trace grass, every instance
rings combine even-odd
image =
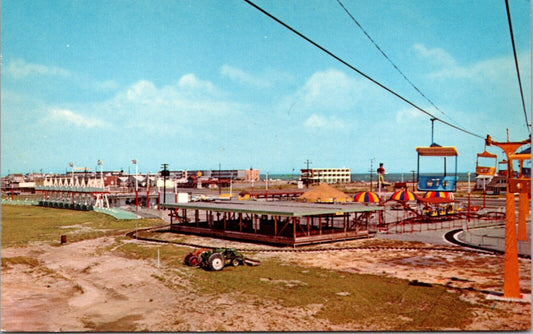
[[[16,265],[20,264],[27,265],[33,268],[39,266],[40,264],[38,260],[36,259],[24,256],[17,256],[15,257],[5,258],[1,258],[1,264],[2,270],[4,270],[9,269],[12,265]]]
[[[359,326],[374,328],[377,323],[380,329],[397,331],[408,330],[421,330],[464,329],[471,321],[473,305],[459,299],[457,294],[449,292],[442,286],[429,287],[409,285],[409,281],[374,275],[364,275],[284,263],[279,260],[266,260],[256,267],[243,266],[235,267],[228,266],[219,272],[214,272],[186,267],[183,263],[183,258],[191,249],[169,245],[154,246],[144,244],[126,243],[115,250],[126,256],[139,259],[155,259],[159,248],[164,267],[178,270],[166,270],[164,274],[151,276],[172,288],[183,289],[183,284],[172,286],[176,275],[182,275],[180,282],[185,279],[189,282],[184,284],[195,293],[202,295],[230,294],[238,300],[262,305],[277,304],[289,308],[294,307],[305,308],[314,305],[322,305],[321,309],[313,316],[338,324],[354,322]],[[186,270],[187,275],[183,276],[180,269]]]
[[[315,304],[323,305],[316,317],[326,319],[333,323],[347,323],[352,322],[372,328],[373,324],[378,324],[386,330],[431,330],[447,328],[462,329],[471,321],[472,305],[460,300],[456,294],[450,293],[443,287],[425,287],[409,285],[409,281],[372,275],[365,275],[283,264],[278,261],[266,261],[257,267],[248,267],[226,268],[220,272],[211,272],[199,270],[195,273],[194,281],[198,289],[204,293],[216,294],[223,293],[239,293],[273,301],[285,307],[304,307]]]
[[[39,241],[59,244],[61,235],[67,235],[67,242],[77,241],[115,234],[134,229],[137,222],[138,228],[161,224],[162,220],[154,219],[126,220],[118,220],[110,216],[90,211],[80,211],[29,206],[2,205],[1,238],[2,247],[24,246],[31,242]]]

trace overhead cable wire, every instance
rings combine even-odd
[[[484,140],[486,138],[457,126],[441,119],[433,115],[402,96],[356,68],[344,60],[334,54],[333,53],[307,37],[290,26],[249,0],[244,0],[244,1],[264,14],[273,20],[277,22],[292,32],[327,54],[333,58],[370,81],[377,85],[408,104],[432,118],[434,118],[442,123],[455,129]]]
[[[342,3],[340,0],[337,0],[337,2],[343,9],[352,20],[361,30],[376,48],[398,72],[413,88],[437,110],[444,115],[451,119],[447,114],[446,114],[439,108],[410,80],[390,58],[383,50],[374,40]]]
[[[518,60],[516,50],[512,25],[511,18],[510,10],[508,0],[505,1],[506,6],[508,21],[511,39],[513,49],[515,64],[520,92],[522,105],[525,119],[526,126],[528,130],[528,134],[530,131],[530,127],[527,115],[527,113],[525,105],[524,97],[520,74]]]

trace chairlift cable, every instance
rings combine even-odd
[[[340,0],[337,0],[337,2],[343,9],[352,20],[361,30],[376,48],[398,72],[413,88],[437,110],[443,115],[447,116],[450,120],[455,121],[435,105],[433,101],[426,96],[411,80],[407,78],[407,77],[400,69],[390,58],[383,50],[373,39],[355,18],[342,3]]]
[[[296,30],[290,26],[249,0],[244,0],[244,1],[264,14],[273,20],[277,22],[292,32],[327,54],[333,58],[370,81],[402,100],[416,109],[437,120],[444,124],[463,132],[479,138],[485,140],[485,137],[479,135],[457,126],[441,119],[433,115],[402,96],[361,71],[320,45]]]
[[[512,44],[515,63],[515,64],[521,97],[521,100],[524,114],[526,126],[528,130],[528,134],[530,131],[530,127],[527,115],[527,113],[525,105],[524,97],[520,74],[519,67],[516,50],[512,25],[510,10],[508,0],[505,0],[507,14],[510,33],[511,40]]]

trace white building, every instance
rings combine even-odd
[[[351,168],[313,168],[311,169],[301,169],[301,174],[300,178],[304,184],[315,184],[323,182],[330,184],[339,183],[347,183],[351,182]]]

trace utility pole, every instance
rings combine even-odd
[[[310,173],[309,166],[312,162],[308,161],[310,160],[308,158],[305,163],[306,163],[307,167],[306,172],[306,180],[305,178],[306,188],[310,187],[309,186],[309,181]]]
[[[163,163],[162,165],[163,171],[162,169],[161,174],[163,177],[164,182],[163,189],[164,189],[163,196],[163,203],[166,203],[166,184],[167,178],[170,174],[170,173],[167,169],[168,163]]]
[[[373,172],[373,162],[375,159],[375,157],[371,159],[371,165],[369,173],[370,171],[370,191],[372,191],[373,187],[373,182],[372,184],[373,178],[372,180]]]

